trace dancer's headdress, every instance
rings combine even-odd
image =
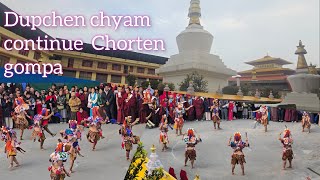
[[[66,162],[68,157],[68,153],[64,152],[53,152],[50,156],[50,158],[51,162],[55,162],[60,161]]]
[[[187,134],[189,138],[190,139],[195,136],[195,130],[192,128],[188,128]]]
[[[48,116],[48,109],[46,108],[42,108],[41,115],[44,116]]]
[[[75,120],[69,120],[69,125],[71,129],[77,129],[77,121]]]
[[[284,134],[283,137],[286,138],[291,136],[291,131],[287,128],[286,128],[283,133]]]
[[[2,125],[1,132],[1,140],[4,141],[10,140],[12,137],[12,135],[16,134],[16,133],[13,129],[3,126]]]
[[[234,135],[234,140],[236,141],[240,141],[241,139],[241,133],[240,132],[236,132]]]

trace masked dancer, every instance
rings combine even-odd
[[[43,130],[43,121],[44,119],[48,119],[53,115],[53,111],[49,116],[46,108],[43,108],[41,114],[39,114],[35,115],[33,119],[34,121],[33,130],[31,138],[35,143],[37,136],[38,138],[38,142],[40,142],[40,149],[43,150],[44,150],[43,145],[46,138],[44,133]]]
[[[309,134],[310,132],[311,125],[310,118],[310,117],[308,113],[304,111],[302,117],[302,132],[304,132],[305,127],[308,131]]]
[[[168,148],[169,140],[167,132],[168,132],[168,120],[166,115],[165,113],[162,117],[160,127],[159,126],[160,132],[160,137],[159,141],[162,145],[162,151],[166,151]]]
[[[27,120],[27,117],[29,117],[26,111],[29,109],[29,105],[24,102],[22,98],[23,97],[19,97],[15,99],[15,106],[13,118],[17,129],[18,127],[20,130],[20,140],[24,140],[23,139],[24,130],[28,128],[29,124]]]
[[[213,106],[212,104],[210,111],[211,109],[212,114],[212,118],[214,125],[214,129],[218,128],[216,126],[217,123],[219,131],[221,129],[220,126],[220,119],[221,119],[219,115],[219,106],[218,99],[214,99],[213,102]]]
[[[17,154],[18,151],[22,153],[26,152],[20,147],[20,145],[21,143],[17,141],[16,133],[13,129],[5,128],[7,127],[2,127],[1,130],[1,140],[5,142],[5,147],[4,151],[7,155],[7,157],[9,160],[10,166],[9,164],[9,169],[11,169],[14,167],[19,167],[20,165],[16,158]],[[13,164],[14,163],[17,165],[13,166]]]
[[[49,173],[50,171],[50,176],[51,180],[64,180],[66,176],[70,177],[70,175],[66,170],[64,166],[64,162],[66,162],[68,157],[68,154],[65,152],[53,152],[50,156],[49,162],[50,160],[51,164],[48,168]]]
[[[188,159],[189,160],[190,160],[192,168],[193,170],[194,166],[194,162],[196,159],[196,151],[195,147],[198,143],[202,141],[199,134],[198,136],[193,128],[189,128],[186,134],[185,134],[184,134],[182,139],[184,140],[186,144],[185,157],[185,166],[187,166]],[[185,136],[186,135],[186,138]]]
[[[131,117],[129,116],[130,117],[126,117],[124,122],[119,131],[122,137],[122,142],[121,147],[126,150],[126,156],[127,160],[130,160],[130,152],[132,149],[133,144],[138,144],[140,141],[140,137],[135,135],[133,135],[132,128],[135,124],[139,122],[139,119],[138,119],[132,123],[131,122]]]
[[[99,113],[99,107],[97,106],[93,108],[92,107],[92,112],[93,116],[89,117],[87,121],[89,122],[89,131],[87,135],[87,140],[93,144],[92,151],[95,151],[97,143],[100,139],[101,138],[105,138],[102,136],[102,132],[101,125],[104,124],[105,124],[105,120],[103,119]]]
[[[249,142],[247,136],[245,142],[242,141],[241,134],[238,132],[237,131],[234,135],[234,139],[232,142],[232,138],[231,136],[228,143],[228,147],[229,146],[233,149],[233,153],[231,157],[232,173],[232,175],[234,175],[234,171],[236,164],[240,164],[242,172],[242,175],[245,175],[244,170],[244,163],[246,163],[245,158],[245,156],[242,150],[246,147],[249,147]]]
[[[285,171],[286,167],[286,163],[288,159],[289,165],[288,169],[289,168],[292,168],[292,166],[293,152],[292,147],[293,141],[291,133],[289,129],[287,128],[286,128],[283,133],[283,137],[281,137],[282,133],[280,133],[280,135],[279,139],[283,146],[282,156],[283,164],[283,168]]]

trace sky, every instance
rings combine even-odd
[[[320,65],[319,48],[319,0],[272,0],[264,1],[242,0],[230,0],[226,1],[216,0],[200,0],[202,13],[201,22],[205,29],[211,33],[214,37],[211,53],[218,55],[228,67],[238,71],[250,69],[252,67],[243,63],[245,62],[261,58],[268,54],[273,57],[279,57],[293,63],[293,64],[286,67],[295,68],[298,57],[294,53],[298,44],[301,39],[308,53],[306,57],[308,63]],[[146,28],[120,28],[115,31],[109,27],[99,28],[94,28],[90,27],[82,28],[39,28],[52,36],[67,39],[81,39],[85,42],[90,43],[92,38],[96,35],[101,34],[107,34],[114,39],[131,39],[139,36],[146,39],[163,39],[166,44],[166,52],[156,51],[146,53],[168,57],[178,53],[178,49],[176,43],[176,36],[185,29],[188,24],[188,17],[187,17],[190,0],[103,0],[54,0],[0,0],[4,4],[16,12],[21,15],[49,15],[53,10],[62,15],[81,15],[88,17],[98,14],[99,11],[103,11],[108,15],[150,15],[152,27]]]

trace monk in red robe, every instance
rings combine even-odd
[[[127,97],[125,101],[124,108],[124,116],[126,117],[131,116],[133,122],[134,121],[136,120],[136,99],[134,95],[135,94],[132,94],[129,88],[127,88],[125,89],[127,96]]]
[[[195,110],[193,104],[193,100],[191,96],[189,95],[187,95],[186,102],[185,104],[184,102],[184,106],[186,113],[187,111],[187,118],[189,121],[193,121],[195,118],[195,112],[194,112]]]
[[[193,103],[195,110],[195,116],[197,120],[201,120],[203,117],[204,108],[203,104],[203,100],[197,96],[196,96]]]
[[[118,93],[117,91],[116,97],[117,113],[117,123],[119,124],[123,123],[124,119],[124,106],[126,97],[124,92],[121,86],[118,87]]]

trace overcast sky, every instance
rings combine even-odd
[[[319,65],[319,0],[270,0],[266,1],[250,0],[230,0],[226,1],[216,0],[201,0],[202,15],[201,22],[205,29],[212,33],[214,37],[213,46],[211,52],[220,56],[227,66],[237,71],[249,69],[250,65],[245,65],[244,62],[254,60],[262,57],[268,54],[274,57],[280,57],[295,64],[287,67],[294,68],[297,61],[297,57],[294,53],[300,39],[306,46],[308,53],[306,56],[307,62]],[[156,38],[165,40],[167,50],[164,52],[150,52],[148,53],[169,57],[178,52],[175,38],[180,32],[184,30],[188,23],[187,14],[190,0],[86,0],[0,0],[3,3],[13,10],[22,15],[48,15],[53,9],[62,15],[83,15],[89,17],[96,14],[101,10],[105,12],[109,15],[148,15],[151,17],[152,27],[144,29],[130,28],[121,28],[115,31],[109,28],[104,28],[94,29],[90,27],[76,29],[58,28],[40,28],[51,36],[69,39],[81,39],[86,42],[90,43],[91,39],[98,34],[108,34],[115,39],[121,38],[126,39],[134,38],[138,36],[145,38]]]

